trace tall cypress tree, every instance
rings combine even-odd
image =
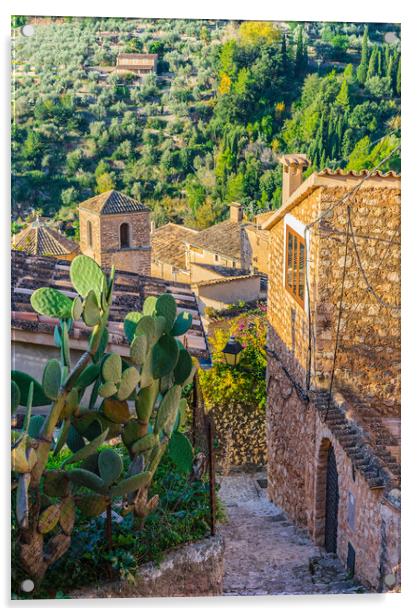
[[[382,70],[383,69],[382,62],[382,54],[380,49],[378,49],[377,54],[377,74],[380,78],[381,77],[383,73]]]
[[[401,58],[399,57],[397,70],[396,77],[396,93],[397,93],[399,97],[401,93]]]
[[[366,79],[368,80],[377,74],[378,62],[378,50],[377,45],[374,45],[372,51],[369,62],[367,74],[367,78]]]
[[[304,49],[303,30],[302,26],[299,26],[297,34],[296,46],[295,59],[295,75],[300,75],[303,69],[304,61]]]
[[[365,83],[367,77],[368,57],[368,28],[366,24],[364,31],[362,42],[361,61],[358,67],[357,72],[357,78],[360,83],[363,84]]]

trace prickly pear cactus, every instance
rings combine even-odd
[[[111,506],[122,499],[123,513],[134,512],[134,528],[142,527],[146,518],[158,505],[158,495],[148,499],[148,491],[157,468],[166,450],[180,469],[190,471],[193,455],[192,447],[182,430],[187,403],[182,396],[183,388],[192,381],[196,369],[188,352],[177,337],[183,336],[192,325],[192,315],[178,311],[173,297],[169,294],[146,298],[141,312],[132,312],[126,315],[123,328],[131,351],[128,358],[106,352],[108,338],[107,325],[112,295],[114,271],[107,277],[92,259],[80,254],[71,264],[70,277],[77,296],[73,299],[53,289],[39,289],[32,294],[31,302],[35,311],[59,319],[53,336],[59,351],[59,359],[52,359],[46,364],[41,384],[25,373],[14,371],[12,375],[12,414],[26,406],[26,418],[22,430],[14,430],[12,436],[12,461],[13,487],[16,491],[16,514],[20,529],[19,544],[22,568],[34,579],[40,580],[50,565],[63,555],[69,547],[77,509],[85,515],[94,516],[107,512],[107,532],[111,544]],[[76,365],[72,366],[70,352],[70,335],[73,322],[80,319],[91,329],[86,351]],[[131,460],[129,470],[124,473],[121,455],[106,446],[106,441],[120,436]],[[59,470],[47,470],[48,455],[57,455],[65,447],[71,452]],[[46,416],[32,415],[32,407],[50,405]]]

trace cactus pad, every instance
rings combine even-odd
[[[114,383],[119,383],[121,379],[122,371],[122,361],[120,356],[115,353],[111,353],[104,361],[102,367],[102,374],[104,381]]]
[[[81,468],[76,468],[69,471],[68,475],[71,481],[72,482],[78,485],[80,485],[100,494],[106,494],[107,490],[106,486],[104,482],[100,477],[93,473],[85,469]]]
[[[178,347],[174,338],[168,335],[164,335],[154,346],[152,350],[152,373],[154,378],[160,378],[170,373],[176,365],[179,353]]]
[[[166,331],[170,332],[174,324],[176,317],[177,312],[177,308],[176,303],[172,295],[168,294],[163,294],[158,297],[156,304],[156,315],[163,316],[166,320]]]
[[[128,404],[126,401],[121,401],[114,399],[106,399],[103,403],[102,407],[104,415],[111,421],[118,423],[127,423],[130,419],[130,414]]]
[[[178,336],[183,335],[189,330],[192,325],[192,316],[190,312],[183,311],[178,314],[175,321],[172,329],[170,333],[173,336]]]
[[[123,480],[117,485],[111,488],[111,497],[118,497],[123,496],[131,492],[135,492],[145,487],[150,481],[152,477],[150,472],[144,472],[134,475]]]
[[[38,529],[40,533],[45,534],[53,530],[57,524],[60,518],[60,505],[54,504],[46,508],[40,515],[38,525]]]
[[[145,300],[143,306],[143,314],[153,316],[155,312],[156,308],[156,306],[157,298],[153,296],[148,296]]]
[[[185,350],[180,350],[178,360],[174,370],[174,376],[176,384],[183,384],[190,375],[193,366],[192,359],[189,353]]]
[[[59,521],[61,527],[65,534],[70,535],[73,529],[74,524],[75,520],[75,508],[73,498],[69,497],[66,497],[61,504],[60,514]]]
[[[131,343],[134,337],[136,331],[137,325],[143,315],[139,312],[131,312],[126,315],[124,322],[124,332],[127,339]]]
[[[135,367],[131,366],[123,371],[122,376],[117,394],[118,400],[126,400],[130,396],[137,385],[140,379],[140,375],[138,371]]]
[[[72,304],[71,317],[73,321],[77,321],[81,318],[83,310],[83,305],[82,301],[79,296],[76,296],[73,301]]]
[[[108,382],[103,383],[99,388],[98,392],[100,396],[104,398],[108,398],[116,394],[118,390],[117,386],[112,382],[108,381]]]
[[[177,385],[168,390],[163,399],[158,410],[154,428],[155,435],[164,429],[167,423],[174,422],[177,415],[177,413],[181,395],[181,386]]]
[[[71,318],[72,306],[72,300],[61,292],[55,289],[46,287],[42,287],[33,292],[30,300],[32,306],[36,312],[43,315],[63,319]]]
[[[86,325],[90,327],[97,325],[100,319],[100,310],[96,294],[94,290],[90,290],[85,299],[83,306],[83,314],[82,312],[83,319]]]
[[[70,268],[70,276],[73,287],[84,299],[88,294],[91,289],[96,293],[96,297],[100,299],[103,289],[107,288],[105,276],[100,268],[93,259],[84,255],[78,255],[72,262]]]
[[[55,359],[50,359],[46,365],[43,373],[42,386],[45,393],[50,400],[57,400],[61,384],[61,366],[59,361]]]
[[[117,481],[121,474],[123,469],[122,457],[112,449],[106,449],[100,452],[98,460],[98,466],[100,475],[107,487],[108,486]]]
[[[171,459],[174,463],[179,471],[185,473],[190,473],[192,469],[193,457],[193,451],[192,446],[188,438],[183,434],[179,432],[174,432],[170,439],[168,449],[168,453]]]
[[[132,361],[137,365],[142,365],[144,362],[146,357],[148,346],[147,338],[144,334],[138,335],[140,336],[135,336],[130,346],[130,353]]]

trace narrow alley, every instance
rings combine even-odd
[[[221,485],[219,495],[225,505],[229,521],[222,527],[221,532],[225,539],[225,562],[224,595],[239,595],[320,594],[357,593],[367,592],[365,588],[350,578],[337,558],[314,545],[306,532],[295,527],[288,519],[285,513],[266,498],[266,482],[265,475],[259,474],[233,474],[219,478]]]

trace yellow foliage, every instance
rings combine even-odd
[[[275,106],[276,115],[280,116],[279,115],[285,110],[285,104],[282,100],[281,102],[278,102]]]
[[[243,43],[253,45],[265,42],[270,43],[278,40],[280,33],[280,29],[271,22],[255,21],[247,21],[242,23],[239,29],[239,36]]]
[[[226,73],[222,73],[221,76],[219,87],[219,94],[223,95],[229,93],[231,89],[231,79]]]

